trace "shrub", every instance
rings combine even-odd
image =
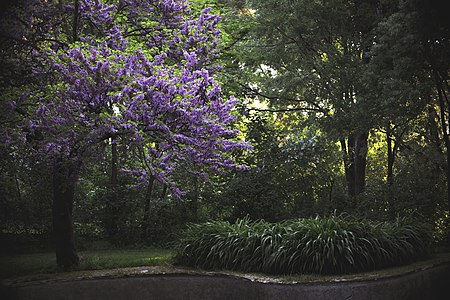
[[[182,234],[176,247],[176,263],[206,269],[223,269],[274,274],[312,273],[325,274],[335,274],[359,272],[408,263],[425,257],[429,254],[432,237],[427,227],[405,219],[400,219],[395,222],[378,223],[341,216],[333,216],[325,218],[315,218],[291,220],[278,223],[270,223],[263,221],[253,222],[247,219],[242,219],[233,224],[223,221],[213,221],[201,224],[190,224]]]

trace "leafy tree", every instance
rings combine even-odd
[[[445,10],[445,4],[440,1],[415,1],[415,9],[417,16],[414,21],[415,28],[418,32],[419,40],[422,47],[426,65],[428,66],[427,70],[433,79],[435,92],[434,97],[437,101],[439,109],[439,117],[442,139],[446,152],[447,164],[446,168],[447,178],[447,192],[448,206],[450,211],[450,140],[449,136],[450,108],[449,102],[450,88],[449,84],[450,74],[450,23],[444,12]]]
[[[324,129],[338,138],[341,147],[349,196],[355,196],[365,191],[366,161],[370,123],[366,122],[363,105],[367,100],[365,87],[361,81],[361,76],[365,68],[367,48],[372,44],[372,31],[380,17],[377,13],[379,4],[368,1],[358,1],[352,2],[336,0],[337,1],[251,1],[257,23],[254,39],[243,44],[253,54],[242,62],[256,70],[252,82],[261,83],[255,88],[250,87],[250,93],[259,98],[269,100],[272,111],[291,112],[299,112],[310,116],[322,123]]]
[[[51,161],[53,168],[53,225],[56,238],[57,264],[68,269],[78,263],[73,240],[72,212],[75,186],[81,166],[87,157],[92,157],[110,143],[126,144],[142,154],[142,164],[139,169],[129,171],[145,181],[152,177],[167,185],[177,198],[183,194],[171,178],[171,174],[181,166],[190,167],[197,164],[196,176],[206,176],[207,172],[234,167],[231,151],[247,145],[232,139],[238,133],[229,126],[235,117],[230,113],[237,100],[222,98],[220,86],[213,77],[219,68],[210,60],[217,55],[218,19],[206,9],[194,20],[185,1],[151,1],[145,2],[129,0],[109,2],[82,0],[65,2],[31,2],[25,39],[34,41],[32,53],[35,61],[34,75],[43,79],[39,84],[28,90],[18,99],[11,103],[14,109],[26,108],[28,113],[22,124],[14,129],[42,155]]]
[[[374,118],[373,124],[379,128],[383,128],[386,134],[388,167],[387,172],[388,183],[392,185],[394,176],[393,171],[394,162],[398,153],[402,150],[411,154],[411,150],[420,148],[418,155],[422,152],[427,153],[428,158],[435,167],[430,178],[435,178],[435,183],[430,185],[430,190],[439,183],[438,177],[441,170],[450,168],[443,165],[441,156],[448,155],[448,107],[446,97],[450,91],[447,84],[450,64],[448,57],[450,49],[450,42],[449,38],[450,26],[446,19],[441,13],[443,9],[442,3],[435,1],[427,1],[400,1],[398,8],[377,26],[375,39],[369,53],[370,61],[366,81],[371,83],[370,90],[371,100],[365,108]],[[415,135],[416,141],[411,142],[411,138]]]
[[[246,139],[252,144],[253,148],[245,157],[245,164],[251,166],[250,170],[233,173],[228,181],[225,176],[221,178],[226,184],[215,189],[215,193],[209,197],[215,204],[220,217],[233,220],[247,216],[253,220],[262,219],[274,221],[298,217],[307,217],[325,213],[338,208],[333,198],[339,193],[340,167],[337,163],[339,158],[338,149],[334,141],[330,140],[314,126],[305,126],[305,120],[298,119],[293,127],[294,119],[286,123],[286,118],[293,115],[279,115],[275,117],[271,114],[251,113],[245,120],[245,127]]]

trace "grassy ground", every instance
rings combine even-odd
[[[185,269],[176,271],[172,265],[172,261],[173,251],[165,249],[115,249],[113,250],[98,250],[80,251],[80,265],[77,272],[61,272],[57,270],[54,253],[41,253],[0,256],[0,278],[12,278],[20,276],[29,275],[27,280],[34,280],[49,279],[54,277],[67,276],[80,276],[88,278],[92,276],[108,276],[106,270],[109,269],[114,269],[136,267],[149,267],[148,274],[155,274],[175,272],[203,272],[200,270],[195,270]],[[450,262],[450,253],[447,248],[447,251],[436,254],[433,258],[405,266],[348,275],[323,276],[319,275],[301,275],[279,276],[270,276],[262,274],[243,274],[236,272],[218,272],[249,278],[262,278],[271,282],[282,282],[286,283],[301,282],[332,282],[356,280],[366,280],[375,279],[388,276],[395,276],[431,267],[431,266]],[[132,276],[136,271],[123,269],[111,274],[115,276]],[[79,273],[84,270],[105,270],[101,275],[95,274],[90,271]],[[162,266],[152,268],[151,266]],[[140,274],[142,270],[137,270]]]
[[[79,270],[87,270],[110,269],[127,267],[146,266],[165,265],[171,263],[173,252],[166,249],[134,249],[130,250],[122,249],[116,250],[99,250],[81,251],[78,253],[80,257],[80,263]],[[8,255],[0,256],[0,278],[4,278],[35,274],[54,273],[58,272],[56,265],[55,253],[35,253],[33,254]]]

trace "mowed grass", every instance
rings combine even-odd
[[[81,251],[78,253],[80,257],[80,264],[77,270],[90,270],[111,269],[129,267],[145,266],[166,265],[171,264],[172,260],[173,252],[167,249],[155,249],[125,249],[103,250]],[[0,256],[0,278],[6,278],[19,276],[36,274],[55,273],[59,271],[56,265],[55,253],[35,253],[33,254],[8,255]]]

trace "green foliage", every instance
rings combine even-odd
[[[440,244],[445,247],[446,246],[450,246],[450,212],[448,211],[443,211],[438,215],[436,216],[436,220],[434,225],[435,229],[433,236],[435,240],[438,244]]]
[[[166,245],[186,222],[200,222],[210,219],[224,219],[233,222],[239,218],[262,219],[273,222],[294,218],[322,215],[334,210],[377,221],[390,221],[418,212],[422,220],[435,227],[434,240],[442,242],[447,238],[450,227],[446,191],[446,152],[444,135],[447,108],[439,108],[434,79],[428,60],[432,59],[443,73],[448,69],[448,39],[443,36],[442,18],[427,16],[441,13],[437,6],[420,9],[427,2],[403,1],[400,7],[398,1],[284,1],[196,0],[191,8],[196,16],[208,5],[221,16],[220,64],[225,65],[217,78],[224,84],[223,93],[239,97],[244,103],[236,112],[243,138],[252,143],[254,150],[239,154],[239,159],[252,168],[243,172],[227,172],[197,181],[191,175],[197,171],[195,165],[183,165],[174,175],[187,195],[180,202],[164,194],[162,185],[156,183],[151,196],[146,195],[147,187],[131,188],[131,179],[120,171],[117,188],[111,189],[111,150],[107,147],[106,155],[85,162],[76,189],[74,208],[74,226],[79,248],[93,240],[106,239],[114,245]],[[45,164],[29,156],[30,150],[24,148],[0,155],[0,229],[7,238],[2,244],[3,252],[46,246],[51,232],[51,175]],[[28,52],[18,51],[5,41],[0,62],[0,101],[2,107],[25,92],[38,90],[39,78],[32,74]],[[339,139],[352,131],[370,129],[365,191],[357,197],[348,197]],[[135,169],[141,163],[130,145],[120,145],[118,168]],[[1,109],[0,116],[3,130],[27,112],[18,111],[18,115],[7,115],[8,109]],[[391,182],[387,180],[388,138],[395,147]],[[325,230],[330,241],[342,238],[342,234],[321,227],[313,230]],[[129,47],[132,52],[143,43],[137,36]],[[142,226],[147,202],[148,206],[148,229]],[[337,263],[328,268],[346,270],[337,258]],[[289,113],[257,110],[290,109]],[[349,87],[352,91],[349,98],[342,96]],[[150,56],[155,48],[142,50]],[[329,227],[343,225],[336,220]],[[324,261],[317,258],[315,269]],[[326,240],[315,244],[326,247]],[[324,265],[322,272],[332,272]],[[292,239],[292,246],[301,246]],[[346,262],[345,253],[340,256]]]
[[[176,261],[180,264],[209,269],[226,269],[250,272],[261,272],[275,274],[296,274],[305,273],[328,274],[340,274],[358,272],[407,263],[426,257],[430,252],[431,237],[429,229],[423,225],[416,225],[411,220],[400,219],[395,222],[376,223],[342,216],[333,216],[325,218],[313,218],[292,220],[279,223],[269,223],[264,221],[252,222],[247,219],[241,219],[233,224],[222,221],[214,221],[201,224],[191,224],[183,233],[177,247]]]
[[[150,248],[152,249],[126,249],[98,250],[80,251],[81,260],[77,270],[112,269],[116,268],[145,266],[163,265],[171,263],[172,257],[172,251],[164,249]],[[55,257],[54,253],[32,253],[34,254],[10,255],[0,257],[0,278],[19,276],[34,274],[45,274],[57,272],[58,270],[55,263]]]
[[[235,172],[228,178],[222,176],[219,180],[225,183],[204,197],[215,206],[215,211],[220,213],[209,217],[214,219],[223,218],[231,221],[248,216],[252,219],[263,219],[273,222],[291,218],[306,217],[327,213],[336,208],[331,202],[333,195],[340,191],[335,187],[335,182],[341,175],[339,170],[337,146],[314,126],[306,126],[304,120],[299,116],[291,116],[288,125],[286,121],[288,115],[276,119],[268,114],[264,116],[258,115],[250,115],[245,119],[246,135],[245,139],[251,142],[254,149],[243,157],[245,164],[249,165],[252,169],[242,172]]]
[[[0,212],[0,231],[5,234],[12,234],[33,235],[35,236],[48,234],[51,230],[51,183],[47,166],[39,161],[33,160],[26,156],[23,151],[16,158],[12,155],[8,157],[0,158],[0,189],[0,205],[2,208]]]

